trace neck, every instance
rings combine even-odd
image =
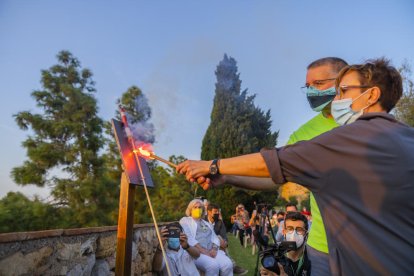
[[[293,251],[291,251],[287,253],[287,257],[291,260],[295,262],[303,255],[304,247],[305,247],[303,244],[302,246],[299,250]]]
[[[212,217],[208,217],[209,222],[214,223],[214,219]]]

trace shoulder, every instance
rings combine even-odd
[[[192,219],[191,217],[184,217],[182,218],[181,218],[179,222],[181,225],[186,224],[187,224],[191,223]]]
[[[291,134],[287,143],[288,144],[292,144],[304,140],[309,140],[313,138],[338,126],[338,125],[333,118],[326,118],[320,113],[314,117],[301,126],[295,131]]]

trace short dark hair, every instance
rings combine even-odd
[[[348,63],[342,59],[337,57],[326,57],[314,61],[307,66],[307,68],[308,70],[312,68],[314,68],[325,65],[330,65],[335,73],[339,73],[344,67],[348,65]]]
[[[219,209],[219,206],[217,204],[211,203],[210,203],[207,208],[207,211],[210,211],[214,209]]]
[[[379,100],[380,105],[389,113],[395,106],[401,97],[403,92],[402,78],[397,69],[390,64],[390,60],[383,57],[381,58],[368,60],[362,64],[351,65],[342,69],[336,80],[336,89],[344,75],[350,72],[354,71],[358,73],[361,85],[366,85],[370,87],[377,87],[381,90],[381,94]]]
[[[280,215],[285,216],[285,212],[284,211],[280,211],[276,213],[278,214],[276,215]]]
[[[308,221],[306,217],[307,216],[305,216],[299,212],[289,212],[286,214],[284,226],[286,229],[286,222],[287,220],[298,221],[303,221],[305,226],[305,229],[308,230]]]
[[[289,202],[285,205],[285,209],[288,209],[286,208],[291,206],[295,207],[296,211],[297,209],[297,208],[296,204],[292,203],[293,202]]]

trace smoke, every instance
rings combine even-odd
[[[151,117],[151,109],[148,103],[148,101],[144,94],[139,94],[135,99],[133,111],[130,113],[126,112],[127,119],[129,123],[130,128],[134,137],[137,142],[141,142],[153,144],[155,141],[155,129],[153,124],[148,121]]]

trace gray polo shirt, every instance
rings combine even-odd
[[[335,275],[412,275],[414,271],[414,129],[396,121],[392,115],[384,113],[370,113],[362,116],[354,123],[334,129],[311,140],[276,149],[261,151],[274,182],[280,184],[290,181],[303,185],[314,193],[325,224],[328,241],[331,272]]]

